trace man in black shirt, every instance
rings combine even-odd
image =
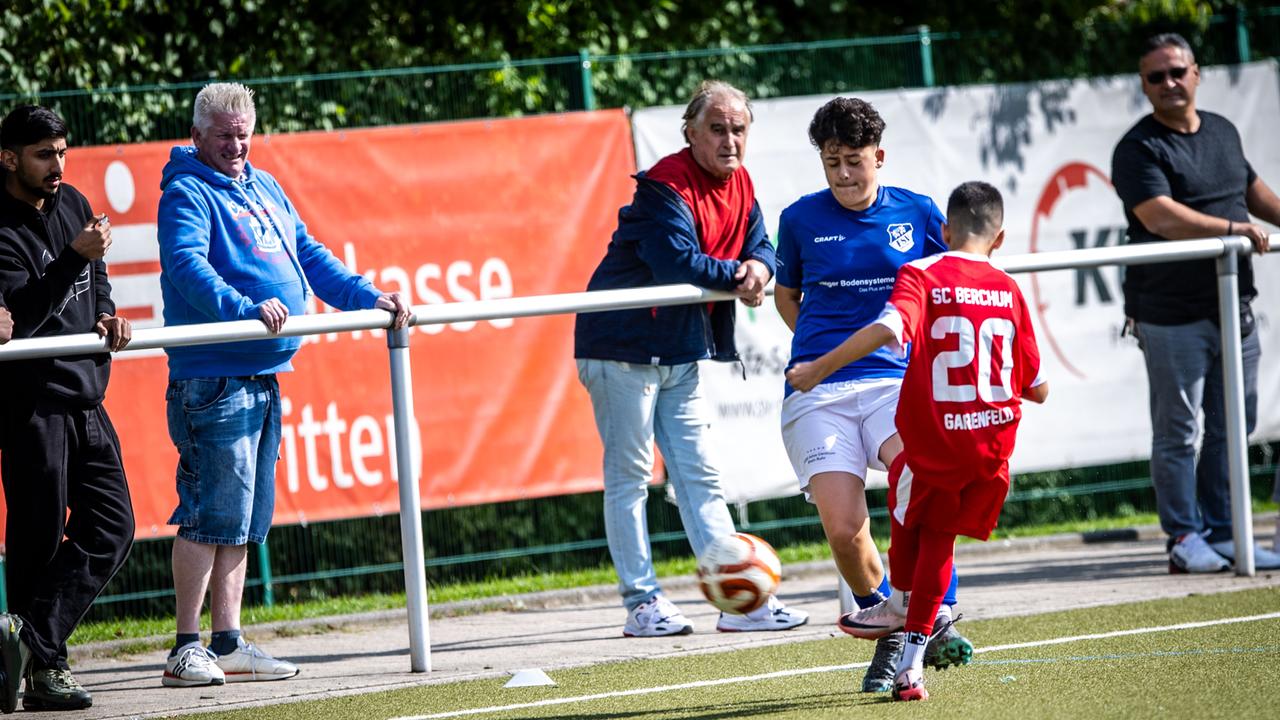
[[[5,363],[4,403],[0,404],[0,471],[8,510],[5,540],[9,614],[0,615],[0,712],[14,712],[21,683],[26,679],[25,709],[77,709],[91,706],[92,698],[68,671],[66,640],[104,586],[123,563],[134,537],[134,520],[117,437],[103,404],[110,368],[110,354],[101,353]],[[116,316],[103,258],[112,241],[106,215],[94,216],[85,197],[62,180],[67,149],[65,124],[52,110],[25,105],[11,112],[0,126],[0,166],[4,177],[0,196],[0,297],[12,316],[12,336],[24,338],[95,332],[106,339],[106,349],[117,352],[129,342],[129,320]]]
[[[1226,569],[1234,554],[1229,497],[1223,379],[1219,344],[1217,275],[1213,259],[1131,266],[1124,281],[1125,309],[1144,352],[1149,380],[1153,437],[1151,471],[1162,528],[1169,535],[1170,572],[1212,572]],[[1195,94],[1201,77],[1191,49],[1183,37],[1171,33],[1150,37],[1139,64],[1142,88],[1154,109],[1123,136],[1113,154],[1112,180],[1125,209],[1131,243],[1223,236],[1247,236],[1258,254],[1269,251],[1268,232],[1250,219],[1250,213],[1272,224],[1280,224],[1280,198],[1258,177],[1244,156],[1238,131],[1225,117],[1196,109]],[[1240,259],[1239,276],[1247,427],[1254,429],[1257,400],[1257,372],[1260,349],[1250,304],[1256,295],[1250,258]],[[1256,547],[1254,560],[1259,569],[1280,568],[1280,555]],[[1205,413],[1203,446],[1197,463],[1195,445],[1200,410]]]

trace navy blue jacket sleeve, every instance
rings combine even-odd
[[[655,281],[659,284],[687,283],[714,290],[731,290],[738,284],[734,277],[740,262],[736,260],[719,260],[703,253],[693,222],[692,214],[675,193],[665,192],[654,182],[642,180],[638,184],[633,202],[627,212],[632,227],[628,228],[628,234],[635,239],[637,256],[652,270]]]
[[[758,202],[753,202],[753,207],[749,218],[747,231],[742,256],[744,260],[754,259],[766,265],[772,278],[776,273],[776,250],[768,238],[762,213]]]

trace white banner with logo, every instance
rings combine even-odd
[[[1005,194],[1007,239],[997,256],[1113,245],[1123,242],[1126,220],[1109,181],[1111,154],[1119,138],[1150,109],[1136,74],[1112,78],[1011,85],[847,93],[870,101],[888,124],[881,144],[887,156],[879,180],[928,194],[944,209],[949,192],[961,182],[978,179],[993,183]],[[1095,465],[1149,458],[1150,446],[1147,382],[1141,353],[1130,337],[1120,338],[1123,316],[1119,267],[1016,275],[1027,300],[1033,304],[1045,375],[1053,390],[1045,406],[1026,405],[1012,466],[1014,473]],[[713,428],[731,502],[794,494],[798,487],[781,444],[778,416],[791,335],[771,306],[753,311],[739,306],[739,340],[748,376],[745,384],[738,366],[707,364],[708,393],[719,415]],[[772,238],[781,210],[801,195],[826,187],[821,164],[806,135],[811,116],[830,96],[812,96],[756,102],[746,158]],[[1274,62],[1203,70],[1197,106],[1227,116],[1239,129],[1249,162],[1270,187],[1280,190],[1280,150],[1275,127],[1280,114],[1280,75]],[[1250,441],[1280,439],[1280,337],[1276,299],[1280,291],[1280,256],[1253,259],[1259,296],[1254,304],[1263,351],[1259,382],[1258,425]],[[639,110],[632,115],[639,168],[646,168],[683,145],[680,128],[683,106]]]

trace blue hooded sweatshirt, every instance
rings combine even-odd
[[[344,310],[372,308],[381,294],[367,278],[353,273],[311,235],[274,177],[246,163],[241,179],[232,179],[200,161],[193,146],[175,146],[163,172],[158,217],[163,315],[166,326],[259,318],[259,305],[272,298],[280,299],[292,316],[304,314],[311,287],[329,305]],[[253,341],[167,348],[171,380],[265,374],[292,371],[291,360],[302,339],[281,337]]]

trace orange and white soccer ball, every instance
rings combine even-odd
[[[735,614],[745,614],[762,606],[777,590],[781,575],[780,560],[772,547],[759,537],[744,533],[737,533],[717,539],[706,547],[698,563],[697,574],[701,590],[710,603],[724,612]]]

